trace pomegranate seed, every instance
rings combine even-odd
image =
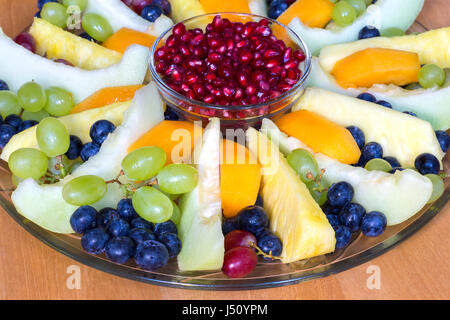
[[[215,101],[214,96],[210,95],[208,95],[204,97],[203,100],[206,103],[211,104]]]
[[[240,58],[240,62],[246,64],[250,63],[253,58],[253,57],[252,53],[248,50],[243,50],[241,53]]]
[[[197,46],[201,44],[204,40],[205,38],[203,34],[198,34],[192,38],[190,42],[192,45]]]
[[[259,70],[255,71],[252,75],[252,79],[254,82],[258,82],[265,79],[266,77],[266,76],[265,72],[261,70]]]
[[[179,47],[179,51],[182,55],[187,57],[188,56],[191,54],[190,50],[185,46],[184,45],[180,45]]]
[[[212,62],[218,62],[222,59],[222,55],[216,52],[213,52],[208,55],[208,60]]]
[[[302,62],[304,61],[306,57],[303,51],[301,50],[295,50],[293,54],[296,59],[300,61],[298,62]]]
[[[278,57],[280,54],[280,52],[276,50],[270,49],[269,49],[264,52],[264,58],[269,59],[269,58]]]
[[[290,60],[291,60],[293,56],[292,51],[292,49],[291,48],[287,48],[284,52],[283,57],[283,62],[286,63]]]
[[[198,80],[197,76],[195,75],[190,75],[186,77],[186,82],[189,84],[193,84],[197,82]]]
[[[242,89],[241,88],[237,88],[235,91],[234,99],[237,99],[235,100],[242,98],[244,93]]]
[[[201,98],[203,97],[205,93],[205,89],[202,85],[198,84],[195,84],[193,87],[193,91],[197,97]]]
[[[165,43],[166,46],[170,48],[170,47],[174,47],[176,43],[176,39],[174,35],[172,35],[174,34],[170,35],[167,39]]]
[[[216,79],[216,75],[214,73],[210,72],[206,74],[205,79],[207,82],[211,82]]]
[[[253,85],[249,85],[245,90],[246,95],[248,96],[252,96],[254,93],[255,95],[256,89]]]
[[[178,23],[173,27],[172,32],[175,36],[180,36],[186,32],[186,28],[184,24],[180,23]]]
[[[298,67],[298,62],[297,60],[293,60],[291,61],[290,61],[284,65],[284,68],[287,69],[293,69]]]
[[[213,20],[212,23],[213,28],[217,31],[221,31],[223,27],[223,21],[220,15],[216,15]]]
[[[234,23],[233,26],[234,32],[238,34],[242,33],[242,32],[244,28],[244,24],[240,22],[236,22],[238,23]]]
[[[264,37],[267,37],[271,35],[272,33],[271,29],[267,26],[260,25],[256,28],[256,32],[260,35]]]
[[[249,46],[250,43],[248,39],[244,39],[236,43],[236,47],[239,48],[241,48]]]
[[[260,80],[259,82],[259,86],[261,90],[266,92],[270,90],[270,85],[267,81],[263,80]]]
[[[258,23],[259,26],[269,26],[270,24],[269,20],[267,19],[261,19]]]
[[[246,74],[242,72],[238,75],[238,81],[239,83],[242,87],[246,87],[248,84],[248,78],[247,74]]]
[[[272,59],[268,61],[267,60],[266,67],[269,69],[271,69],[277,66],[279,66],[279,64],[278,60]]]
[[[156,63],[155,68],[158,73],[165,73],[167,68],[167,67],[164,62],[161,61]]]

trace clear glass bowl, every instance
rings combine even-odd
[[[302,75],[298,82],[288,91],[282,94],[275,99],[260,104],[236,106],[220,106],[190,99],[170,88],[164,81],[158,72],[156,71],[154,55],[156,50],[161,46],[172,33],[173,27],[161,35],[155,42],[151,51],[150,69],[153,79],[156,83],[163,98],[170,107],[183,118],[190,121],[201,121],[205,124],[210,117],[217,117],[221,119],[221,123],[222,129],[232,128],[230,129],[240,128],[257,127],[260,125],[263,118],[275,118],[289,111],[301,96],[304,91],[305,83],[309,75],[311,67],[311,53],[302,39],[288,27],[274,20],[261,16],[249,14],[228,12],[226,13],[215,13],[202,15],[185,20],[181,23],[185,24],[186,29],[201,28],[204,30],[207,24],[211,22],[216,15],[220,14],[223,18],[227,18],[232,21],[258,21],[262,19],[267,19],[271,28],[285,39],[291,39],[291,46],[293,46],[293,50],[300,49],[304,52],[306,57],[304,61],[299,65]]]
[[[220,270],[209,272],[180,272],[177,267],[176,259],[171,259],[166,267],[153,272],[140,269],[131,261],[124,265],[117,264],[110,261],[103,255],[96,256],[88,254],[82,249],[79,236],[53,233],[42,228],[20,215],[15,209],[10,198],[12,186],[11,175],[5,162],[0,161],[0,206],[18,223],[31,234],[54,249],[79,262],[102,271],[122,277],[157,285],[189,289],[216,290],[244,290],[266,288],[288,285],[316,278],[320,278],[346,270],[366,262],[386,252],[416,232],[421,228],[443,209],[450,199],[450,179],[446,179],[446,188],[444,194],[433,203],[428,205],[417,214],[401,224],[387,228],[383,234],[376,238],[365,237],[361,234],[355,234],[350,245],[331,254],[321,256],[288,264],[283,264],[279,262],[269,262],[259,261],[254,271],[244,278],[236,279],[227,278]],[[450,160],[447,155],[444,164],[447,174],[450,173]]]

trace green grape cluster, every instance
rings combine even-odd
[[[359,16],[365,12],[367,6],[366,1],[362,0],[343,0],[336,3],[333,9],[332,14],[332,19],[337,25],[341,27],[345,27],[351,25],[356,19]]]

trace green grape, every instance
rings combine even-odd
[[[356,15],[357,16],[359,16],[365,12],[366,8],[366,4],[364,0],[342,0],[347,2],[355,9]]]
[[[31,178],[37,180],[46,174],[48,167],[48,158],[42,151],[32,148],[23,148],[15,151],[10,155],[8,162],[9,167],[12,173],[16,176],[22,179],[26,179]]]
[[[173,211],[172,216],[170,220],[173,222],[178,226],[181,220],[181,211],[177,204],[176,203],[172,201],[173,209]]]
[[[320,173],[318,165],[313,155],[308,151],[304,149],[295,149],[287,156],[287,160],[290,165],[297,173],[302,181],[305,182],[309,181],[313,178],[317,177]],[[311,173],[313,177],[308,178],[309,173]]]
[[[171,194],[183,194],[192,191],[196,187],[198,180],[198,174],[197,170],[193,167],[189,165],[185,164],[170,164],[164,168],[158,173],[157,178],[160,189],[164,192]]]
[[[356,18],[356,12],[355,10],[348,2],[344,1],[340,1],[334,6],[332,14],[332,17],[335,23],[339,26],[344,27],[352,24]]]
[[[364,0],[366,5],[367,6],[371,5],[373,1],[374,0]]]
[[[66,154],[70,144],[70,137],[67,128],[58,119],[49,117],[42,120],[38,125],[36,131],[36,135],[38,144],[40,149],[50,157],[54,157],[60,155]]]
[[[10,91],[0,91],[0,113],[3,118],[11,114],[14,114],[19,115],[22,110],[22,108],[16,95]]]
[[[43,108],[41,111],[35,112],[24,111],[22,114],[22,120],[34,120],[39,122],[39,121],[50,116]]]
[[[380,36],[387,37],[401,36],[405,35],[405,33],[402,29],[393,27],[392,28],[388,28],[381,30],[380,34],[382,35]]]
[[[109,23],[106,19],[99,15],[94,13],[88,13],[84,15],[82,21],[82,27],[91,37],[100,42],[102,42],[109,38],[113,33],[113,31]]]
[[[160,189],[159,185],[155,184],[157,185],[153,185],[153,187],[160,191],[165,195],[171,200],[173,201],[177,200],[180,196],[179,194],[170,194],[165,192]]]
[[[55,2],[47,2],[43,7],[41,11],[41,17],[52,24],[57,26],[61,28],[65,28],[67,26],[68,16],[66,9],[67,10],[64,6],[59,3]]]
[[[305,182],[305,184],[314,200],[321,206],[327,201],[327,191],[330,186],[329,183],[322,178],[320,185],[315,181],[310,180],[310,181]]]
[[[40,85],[34,82],[28,82],[21,86],[21,87],[18,91],[17,95],[20,102],[24,110],[31,112],[37,112],[41,110],[45,105],[47,101],[46,93],[45,92]]]
[[[426,177],[432,182],[433,188],[432,194],[429,199],[428,203],[434,202],[436,200],[441,197],[444,192],[445,188],[445,185],[443,180],[441,176],[433,174],[426,174],[425,177]]]
[[[425,64],[420,70],[418,76],[419,82],[422,87],[427,89],[430,88],[435,87],[439,87],[443,85],[446,79],[446,76],[444,70],[438,66],[434,64]]]
[[[56,87],[52,87],[46,90],[47,99],[47,103],[45,109],[49,114],[53,116],[60,117],[69,114],[75,104],[71,93],[63,89]]]
[[[380,171],[389,172],[391,169],[392,171],[392,166],[385,160],[377,158],[373,159],[372,159],[366,163],[365,168],[367,170],[372,171],[377,170],[375,171]]]
[[[65,7],[76,6],[78,6],[82,12],[83,11],[86,9],[88,2],[88,0],[63,0],[62,3]]]
[[[13,186],[16,187],[25,179],[22,179],[14,175],[11,176]]]
[[[145,147],[135,150],[130,153],[123,159],[122,164],[122,168],[125,174],[129,179],[133,180],[142,181],[147,180],[155,176],[164,166],[166,162],[166,154],[164,150],[159,147],[152,146],[150,147]]]
[[[152,187],[145,186],[140,188],[133,194],[132,201],[133,206],[138,214],[144,219],[153,223],[161,223],[167,221],[172,217],[173,211],[173,204],[171,200],[160,191]]]
[[[64,185],[62,192],[63,198],[67,203],[78,206],[89,205],[98,201],[102,199],[105,194],[107,190],[107,186],[104,180],[98,176],[92,175],[84,175],[76,178]]]

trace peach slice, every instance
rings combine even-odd
[[[222,151],[222,162],[220,167],[221,181],[221,195],[223,214],[226,218],[230,218],[236,216],[241,209],[255,203],[258,195],[261,179],[261,168],[257,161],[256,157],[244,146],[235,142],[228,140],[223,140]]]
[[[342,59],[336,63],[331,73],[342,87],[347,88],[364,87],[369,88],[375,84],[393,84],[401,86],[418,81],[418,73],[420,69],[419,55],[416,53],[399,50],[379,48],[368,48],[354,53]]]
[[[137,44],[151,48],[153,44],[157,38],[149,34],[126,28],[122,28],[115,33],[106,40],[102,45],[107,48],[122,53],[124,53],[129,46],[133,44]]]
[[[87,98],[77,105],[71,110],[71,114],[78,113],[89,109],[93,109],[119,102],[124,102],[133,99],[136,91],[143,87],[143,85],[130,85],[132,86],[111,87],[107,87],[100,90],[96,92]]]
[[[361,153],[354,139],[350,133],[346,128],[335,123],[313,112],[305,110],[301,110],[289,113],[276,121],[277,126],[285,133],[298,139],[303,142],[312,149],[315,153],[321,153],[346,164],[354,164],[359,160]]]

